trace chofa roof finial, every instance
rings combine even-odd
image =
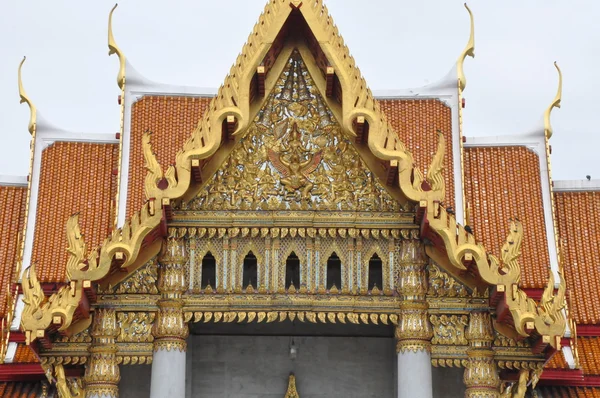
[[[23,86],[22,81],[22,75],[21,73],[22,67],[26,59],[25,55],[19,66],[18,71],[18,83],[20,99],[20,103],[24,103],[24,102],[28,104],[30,109],[30,118],[28,126],[29,133],[33,135],[35,131],[37,118],[37,110],[35,106],[26,93]]]
[[[457,66],[459,85],[459,89],[462,93],[466,86],[466,79],[463,67],[465,58],[468,56],[474,58],[475,56],[474,24],[474,20],[473,15],[470,9],[465,2],[464,5],[467,10],[469,14],[470,20],[470,35],[469,40],[465,48],[458,58]]]
[[[553,101],[549,106],[544,113],[544,130],[546,138],[550,139],[553,133],[550,118],[551,112],[554,107],[560,108],[561,101],[562,97],[562,74],[560,69],[556,62],[554,62],[554,66],[555,66],[558,72],[559,78],[558,88],[557,93]]]
[[[125,82],[125,57],[123,53],[117,45],[112,32],[112,17],[114,12],[118,5],[118,2],[111,10],[109,14],[108,31],[108,39],[109,55],[116,54],[119,58],[120,65],[118,74],[117,79],[118,86],[122,89]]]

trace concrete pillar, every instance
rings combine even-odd
[[[157,302],[158,310],[152,330],[154,338],[153,349],[154,349],[151,376],[151,398],[185,398],[186,388],[186,339],[189,334],[189,329],[184,320],[182,295],[186,288],[184,266],[186,261],[185,242],[181,239],[169,238],[163,248],[159,261],[159,274],[158,287],[161,297]]]
[[[93,339],[92,344],[89,349],[90,355],[90,359],[85,371],[85,398],[118,398],[118,384],[120,380],[120,374],[116,356],[117,350],[115,340],[119,333],[119,329],[117,325],[115,309],[97,309],[94,314],[91,335]]]
[[[433,333],[428,314],[428,305],[426,299],[428,287],[428,281],[425,268],[427,263],[427,259],[422,242],[415,240],[407,240],[402,242],[400,253],[398,283],[397,290],[403,300],[400,306],[399,323],[395,331],[397,342],[398,367],[397,371],[398,379],[398,398],[433,398],[433,390],[430,354],[431,350],[431,340]]]

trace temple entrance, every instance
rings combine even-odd
[[[235,323],[196,323],[191,325],[188,343],[188,389],[192,397],[271,397],[284,398],[288,385],[288,377],[291,372],[296,376],[296,386],[300,397],[347,397],[354,398],[377,397],[393,397],[395,380],[393,368],[396,361],[392,326],[327,324],[303,323],[297,320],[292,323],[289,319],[283,322],[239,324]]]

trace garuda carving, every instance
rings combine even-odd
[[[245,135],[233,150],[229,158],[205,187],[191,203],[182,203],[182,210],[316,210],[401,211],[400,205],[394,200],[364,163],[348,139],[343,136],[340,126],[318,91],[298,51],[294,51],[270,96]],[[157,179],[160,175],[158,168],[153,178]]]

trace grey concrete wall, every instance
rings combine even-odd
[[[189,336],[186,381],[186,398],[284,398],[289,372],[293,371],[297,377],[297,387],[302,398],[371,398],[395,398],[395,378],[396,357],[393,338],[307,337],[293,337],[298,350],[297,360],[292,361],[289,357],[290,337],[272,336]],[[151,365],[120,366],[121,373],[120,398],[149,398]],[[462,380],[463,368],[433,368],[433,397],[438,398],[464,397],[464,386]]]
[[[191,339],[193,372],[191,383],[191,397],[234,398],[282,398],[286,391],[289,372],[296,373],[298,391],[302,398],[344,397],[349,398],[392,397],[394,392],[393,368],[395,360],[394,341],[390,338],[307,337],[295,337],[294,341],[299,350],[296,360],[292,361],[289,357],[290,338],[278,336],[195,336]]]
[[[119,394],[120,398],[146,398],[150,397],[151,365],[121,365],[120,370],[121,380],[119,384]]]
[[[465,387],[463,381],[464,368],[439,368],[432,367],[433,389],[433,398],[451,398],[464,397],[465,391]]]

